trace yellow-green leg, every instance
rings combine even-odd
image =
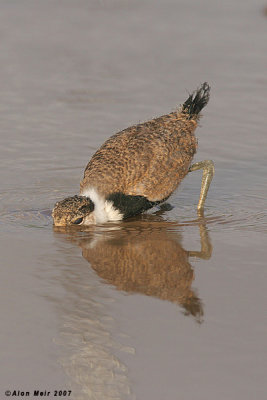
[[[212,160],[203,160],[205,161],[201,161],[194,164],[189,168],[189,172],[195,171],[196,170],[203,169],[203,171],[201,187],[199,200],[197,208],[199,211],[203,210],[205,201],[206,199],[210,184],[212,180],[214,173],[215,169],[214,168],[214,164]]]

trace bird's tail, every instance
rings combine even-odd
[[[182,106],[181,111],[184,114],[186,114],[188,119],[198,119],[200,111],[206,106],[209,100],[210,94],[210,88],[209,84],[206,82],[202,84],[200,88],[193,92],[184,103]]]

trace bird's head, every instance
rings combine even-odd
[[[66,198],[63,200],[56,203],[54,208],[52,212],[53,221],[55,226],[84,225],[95,224],[94,209],[94,204],[90,198],[83,196],[79,196],[75,196]]]

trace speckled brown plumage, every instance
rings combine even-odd
[[[58,202],[53,211],[54,224],[60,226],[79,223],[74,218],[81,218],[82,224],[100,223],[113,220],[120,220],[144,211],[165,200],[169,197],[189,171],[192,160],[197,148],[197,141],[194,133],[197,126],[202,108],[208,103],[210,87],[205,82],[199,89],[192,93],[179,109],[175,111],[147,122],[132,126],[110,137],[93,156],[86,167],[83,179],[80,184],[80,196],[75,201],[70,209],[71,200]],[[82,197],[88,197],[87,205],[92,202],[95,208],[94,212],[89,212],[85,215],[80,213],[80,208],[84,206]],[[203,207],[208,187],[205,183],[199,208]]]
[[[130,127],[114,135],[104,143],[100,149],[95,153],[85,169],[84,178],[81,182],[81,193],[88,187],[92,186],[105,196],[114,192],[120,192],[130,195],[141,195],[147,197],[151,201],[158,201],[168,198],[188,172],[189,167],[197,148],[197,141],[194,134],[197,124],[198,117],[188,119],[188,114],[180,111],[176,111],[147,122]]]
[[[55,204],[54,210],[52,212],[52,216],[56,222],[58,226],[63,225],[61,226],[72,224],[79,224],[78,219],[83,218],[94,210],[94,205],[91,200],[85,197],[76,195],[76,196],[69,197]]]

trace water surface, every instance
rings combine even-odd
[[[0,3],[1,50],[0,55],[1,112],[0,127],[0,197],[1,277],[0,282],[1,336],[1,369],[0,388],[3,398],[5,390],[72,390],[71,399],[152,399],[247,400],[263,398],[267,393],[266,314],[267,297],[266,248],[266,168],[267,21],[261,0],[214,1],[104,0],[56,2],[35,0]],[[196,210],[202,172],[191,173],[169,200],[170,206],[152,209],[145,215],[117,224],[110,224],[82,230],[53,229],[50,213],[54,203],[63,197],[77,193],[83,170],[92,154],[112,134],[130,125],[169,112],[184,101],[188,93],[207,80],[213,91],[197,132],[199,147],[195,160],[213,159],[216,167],[215,177],[210,190],[204,216],[198,217]]]

